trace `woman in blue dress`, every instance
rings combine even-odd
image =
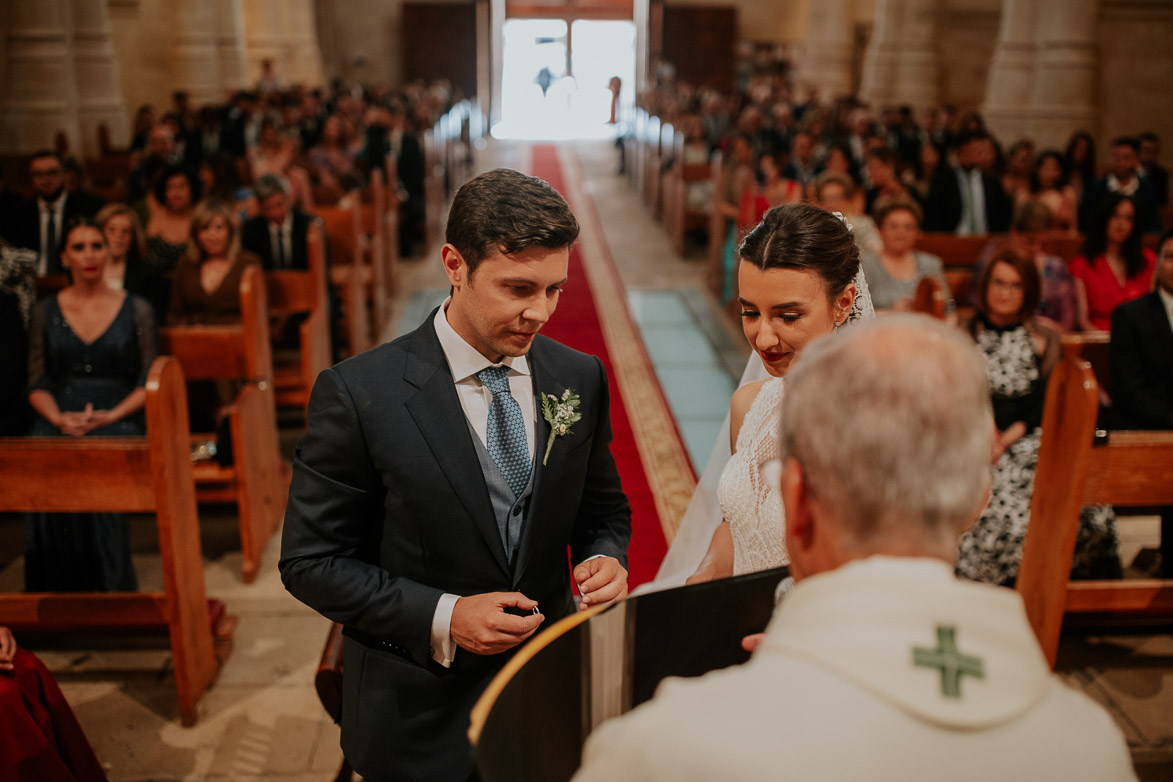
[[[29,403],[35,414],[30,434],[34,436],[135,436],[145,434],[143,412],[146,374],[157,353],[157,332],[151,305],[139,297],[109,287],[103,279],[109,251],[103,233],[90,220],[78,219],[68,224],[61,260],[73,276],[70,285],[36,305],[31,320],[29,338]],[[137,583],[131,560],[126,516],[112,513],[62,514],[37,513],[26,516],[25,578],[27,591],[134,591]]]

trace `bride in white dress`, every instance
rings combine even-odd
[[[783,513],[776,481],[763,474],[763,467],[778,456],[777,443],[785,375],[805,344],[851,321],[874,316],[859,264],[859,253],[849,227],[840,217],[808,204],[793,204],[772,208],[743,241],[739,251],[738,288],[744,333],[765,376],[742,385],[733,396],[729,421],[731,454],[726,464],[717,448],[656,581],[656,586],[671,586],[683,573],[690,583],[768,569],[789,563],[782,534]],[[717,487],[720,518],[715,515],[705,479],[724,464]]]

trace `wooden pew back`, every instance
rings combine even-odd
[[[266,278],[272,313],[279,314],[305,313],[306,317],[299,326],[299,360],[296,366],[279,366],[274,368],[278,405],[306,408],[312,386],[319,372],[332,364],[331,356],[328,292],[324,237],[321,221],[314,221],[307,235],[309,271],[283,271],[266,273]]]
[[[1173,615],[1173,581],[1152,579],[1070,582],[1070,573],[1082,506],[1096,504],[1131,506],[1173,505],[1173,432],[1112,432],[1104,442],[1096,442],[1097,383],[1088,363],[1067,357],[1053,370],[1048,387],[1029,524],[1016,586],[1024,601],[1029,618],[1049,663],[1054,664],[1063,620],[1066,613],[1110,614],[1115,618],[1132,615]]]
[[[340,288],[346,323],[346,339],[349,352],[353,355],[365,350],[370,344],[364,277],[368,277],[372,272],[364,266],[366,254],[363,250],[360,193],[356,190],[349,193],[342,201],[343,205],[334,207],[316,207],[315,212],[322,222],[331,261],[329,276],[330,282]]]
[[[184,726],[196,723],[198,700],[216,677],[216,664],[206,598],[192,468],[190,459],[186,393],[178,360],[163,355],[151,365],[146,386],[147,437],[138,438],[13,438],[0,440],[0,511],[82,512],[87,511],[152,512],[156,515],[164,578],[162,593],[0,594],[0,625],[28,628],[77,629],[166,625],[169,630],[180,712]]]

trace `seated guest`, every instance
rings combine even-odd
[[[1155,269],[1156,289],[1120,306],[1113,312],[1110,351],[1112,382],[1113,412],[1121,429],[1173,429],[1173,230],[1161,236]]]
[[[62,260],[71,272],[72,282],[60,292],[37,303],[30,328],[28,402],[36,414],[31,431],[32,436],[131,436],[144,434],[145,377],[157,352],[155,321],[150,305],[144,300],[106,285],[105,276],[108,251],[103,233],[91,222],[81,217],[66,228]],[[97,513],[89,514],[29,514],[26,520],[25,582],[27,591],[134,591],[137,583],[130,556],[126,517],[122,514]]]
[[[144,154],[138,164],[129,174],[127,188],[129,202],[136,203],[149,195],[161,170],[180,161],[177,151],[176,140],[171,129],[167,124],[160,123],[153,126],[148,133]]]
[[[1094,139],[1086,130],[1078,130],[1072,134],[1065,149],[1064,158],[1064,167],[1068,174],[1069,183],[1075,192],[1078,201],[1082,201],[1083,193],[1097,180],[1096,155],[1096,147]]]
[[[1052,222],[1052,214],[1043,201],[1029,199],[1017,211],[1010,235],[993,237],[982,250],[974,269],[973,278],[979,281],[988,262],[1008,250],[1020,253],[1035,260],[1041,283],[1041,288],[1036,317],[1043,324],[1061,333],[1071,332],[1077,328],[1078,322],[1074,281],[1063,259],[1044,250],[1040,239],[1048,232]],[[979,303],[979,292],[976,285],[970,295],[970,304],[976,307]]]
[[[869,185],[865,191],[865,211],[869,214],[874,214],[874,207],[879,198],[908,198],[910,194],[896,173],[897,158],[894,151],[886,147],[880,147],[867,152],[866,169]]]
[[[163,169],[154,184],[152,196],[147,199],[150,216],[146,226],[148,258],[152,266],[162,274],[174,271],[179,261],[188,250],[188,238],[194,206],[200,199],[201,192],[199,180],[185,166],[174,164]]]
[[[282,175],[267,174],[255,180],[253,188],[261,213],[245,221],[241,230],[241,244],[243,248],[259,257],[263,267],[267,270],[308,270],[307,234],[312,218],[293,204],[291,184]]]
[[[990,499],[976,524],[962,536],[957,571],[964,578],[1010,586],[1016,579],[1028,522],[1039,446],[1046,386],[1051,370],[1063,355],[1058,334],[1033,317],[1040,298],[1040,277],[1032,257],[1005,250],[986,265],[978,282],[977,314],[964,326],[985,356],[997,432],[994,447],[996,462]],[[1088,507],[1082,513],[1072,571],[1073,577],[1121,577],[1113,512],[1107,507]]]
[[[330,115],[325,120],[318,143],[308,150],[308,157],[319,184],[330,195],[332,200],[337,201],[344,195],[348,183],[352,182],[357,172],[354,160],[349,148],[349,141],[346,137],[346,125],[338,115]]]
[[[9,782],[42,782],[46,780],[65,782],[104,782],[107,778],[67,701],[49,671],[35,655],[17,647],[13,634],[7,627],[0,626],[0,716],[0,777]]]
[[[861,255],[861,264],[870,288],[876,310],[894,309],[899,310],[910,310],[919,281],[925,277],[935,277],[947,299],[950,289],[944,277],[942,261],[935,255],[915,250],[922,215],[919,205],[907,198],[878,200],[874,211],[882,246],[880,253],[866,253]],[[951,299],[947,309],[952,309]]]
[[[1159,163],[1160,155],[1160,141],[1157,135],[1149,131],[1138,135],[1139,147],[1138,159],[1141,169],[1142,177],[1147,179],[1153,190],[1158,207],[1164,207],[1168,204],[1169,186],[1168,171]]]
[[[105,236],[109,253],[105,274],[106,284],[116,290],[121,289],[145,299],[152,305],[157,321],[161,321],[165,314],[169,293],[169,286],[162,276],[147,260],[144,230],[133,209],[124,204],[110,204],[98,212],[95,221]]]
[[[26,398],[27,358],[28,343],[24,319],[21,314],[19,300],[14,293],[0,289],[0,334],[5,335],[0,341],[0,436],[20,436],[27,433],[28,423],[28,411]]]
[[[176,268],[167,315],[167,325],[208,325],[237,323],[240,319],[240,282],[246,265],[259,265],[260,261],[252,252],[241,251],[235,223],[230,208],[221,202],[207,201],[197,205],[190,223],[188,250]]]
[[[861,253],[879,253],[882,249],[882,243],[875,223],[870,216],[861,213],[859,194],[854,181],[847,176],[828,170],[818,177],[813,186],[813,197],[816,204],[827,211],[840,213],[851,226],[853,235]]]
[[[933,141],[925,140],[920,145],[918,158],[914,166],[905,169],[901,176],[902,181],[909,191],[924,208],[932,182],[942,165],[942,151]]]
[[[782,601],[763,636],[745,640],[757,649],[749,662],[695,679],[665,681],[652,700],[596,729],[586,744],[576,782],[734,779],[907,780],[955,777],[969,779],[1135,780],[1125,739],[1105,709],[1052,674],[1032,633],[1021,599],[1012,591],[956,580],[951,572],[958,538],[984,503],[992,421],[984,366],[963,337],[942,324],[918,316],[885,317],[811,344],[788,376],[780,425],[781,491],[793,589]]]
[[[284,134],[271,118],[261,120],[258,143],[248,150],[248,159],[254,181],[267,174],[285,175],[292,184],[294,201],[304,209],[313,209],[311,186],[308,175],[304,168],[295,164],[295,158],[298,152],[296,142]]]
[[[982,170],[981,165],[989,147],[987,133],[971,130],[960,135],[957,153],[958,166],[942,166],[933,179],[926,201],[925,229],[931,231],[953,232],[962,235],[978,235],[1007,231],[1011,218],[1011,205],[998,178]]]
[[[804,130],[795,134],[792,140],[789,161],[782,171],[782,176],[788,179],[794,180],[804,187],[812,183],[816,175],[815,166],[815,140],[811,133]]]
[[[1160,218],[1156,195],[1150,183],[1140,175],[1140,162],[1139,157],[1140,143],[1136,138],[1125,136],[1114,139],[1112,146],[1111,167],[1105,176],[1086,185],[1080,202],[1078,216],[1080,230],[1087,234],[1094,230],[1099,208],[1110,195],[1121,194],[1131,197],[1135,209],[1135,219],[1139,233],[1160,232]]]
[[[1079,326],[1083,331],[1109,331],[1113,311],[1121,304],[1141,296],[1150,290],[1155,258],[1152,252],[1141,245],[1141,231],[1136,222],[1137,209],[1133,197],[1120,193],[1112,193],[1106,197],[1088,228],[1081,256],[1072,259],[1069,269],[1075,281]]]
[[[1077,197],[1074,188],[1067,183],[1063,157],[1055,150],[1045,150],[1038,156],[1031,174],[1029,200],[1041,202],[1049,209],[1052,215],[1052,226],[1053,230],[1076,233]]]
[[[43,150],[32,154],[29,167],[35,197],[26,204],[16,224],[18,228],[12,244],[38,252],[37,275],[58,274],[62,272],[60,256],[66,224],[78,217],[92,218],[103,202],[96,196],[82,197],[69,193],[65,187],[65,171],[61,157],[53,151]]]
[[[1003,189],[1013,208],[1017,207],[1030,196],[1034,156],[1034,143],[1028,139],[1020,139],[1009,148],[1006,154],[1006,165],[1001,177]]]

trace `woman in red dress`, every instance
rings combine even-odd
[[[1141,246],[1141,233],[1136,224],[1136,208],[1132,198],[1121,193],[1112,193],[1100,206],[1088,232],[1082,255],[1071,260],[1070,271],[1075,281],[1078,322],[1082,331],[1110,331],[1111,314],[1117,306],[1151,291],[1155,259],[1154,253]]]

